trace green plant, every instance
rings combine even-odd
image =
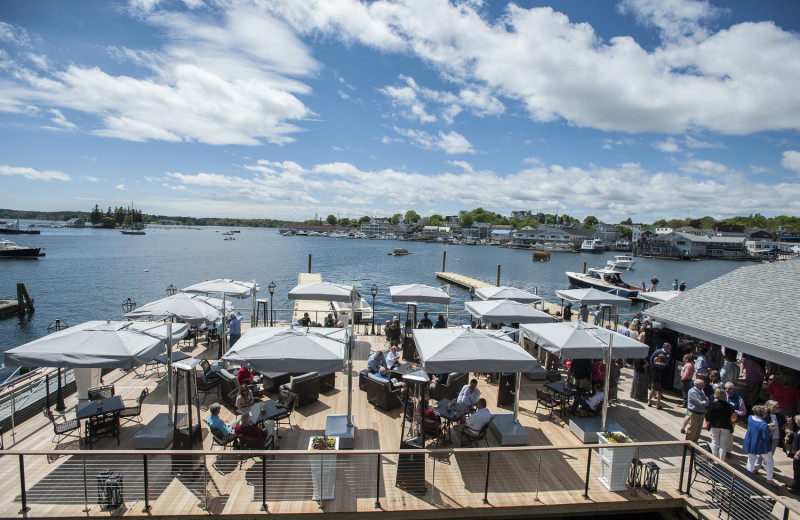
[[[630,443],[634,442],[632,439],[623,433],[619,432],[604,432],[600,434],[610,443]]]
[[[335,449],[335,438],[325,437],[312,437],[311,450],[326,451]]]

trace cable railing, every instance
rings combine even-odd
[[[321,452],[292,450],[247,451],[237,450],[89,450],[5,451],[0,476],[7,485],[0,488],[0,508],[4,517],[21,512],[40,517],[74,516],[92,511],[115,511],[122,506],[133,514],[171,515],[287,513],[320,508],[327,512],[358,512],[424,509],[498,507],[636,502],[636,508],[671,509],[688,506],[710,515],[736,519],[800,518],[797,504],[779,496],[720,461],[711,462],[719,476],[709,481],[697,478],[699,457],[711,457],[695,444],[683,441],[609,445],[543,446],[455,449],[363,450]],[[621,494],[618,487],[610,471],[624,471]]]

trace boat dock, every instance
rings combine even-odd
[[[437,278],[444,280],[451,284],[456,285],[465,289],[469,289],[473,287],[477,289],[488,287],[493,287],[493,285],[487,282],[453,272],[436,272],[435,274]]]
[[[0,300],[0,316],[4,316],[12,314],[18,313],[19,308],[19,304],[18,300],[10,298],[4,298]]]
[[[318,323],[323,323],[329,313],[333,312],[332,306],[329,301],[318,300],[296,300],[294,304],[294,309],[292,317],[292,323],[300,320],[303,316],[307,311],[312,321]],[[298,274],[298,285],[305,284],[314,283],[323,281],[322,275],[318,273],[308,273],[302,272]]]

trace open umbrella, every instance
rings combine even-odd
[[[294,300],[315,300],[345,302],[350,302],[354,299],[355,287],[350,285],[337,284],[329,282],[315,282],[311,283],[298,285],[289,291],[288,298]]]
[[[656,304],[665,302],[670,300],[682,294],[682,291],[672,290],[667,291],[639,292],[638,298],[647,302],[651,304]]]
[[[575,303],[579,303],[589,305],[609,305],[617,307],[623,305],[630,305],[631,300],[626,298],[592,288],[586,289],[578,289],[562,290],[556,291],[556,295],[560,298]]]
[[[441,289],[422,284],[410,284],[408,285],[390,286],[390,295],[393,302],[400,302],[407,303],[414,306],[414,323],[416,323],[417,303],[429,303],[449,305],[450,301],[450,296]],[[447,311],[449,323],[449,306]]]
[[[172,317],[177,318],[192,326],[198,326],[202,324],[210,325],[223,317],[224,313],[222,309],[223,304],[222,300],[198,294],[191,294],[182,292],[144,305],[123,315],[128,318],[151,317]],[[230,308],[228,304],[226,311]]]
[[[248,330],[223,358],[223,360],[242,363],[260,372],[285,372],[292,373],[316,371],[322,373],[340,370],[344,365],[346,353],[345,347],[348,340],[347,328],[297,328],[275,327],[255,327]]]
[[[465,302],[465,308],[473,315],[485,321],[497,323],[553,323],[553,317],[545,312],[539,311],[533,308],[529,305],[508,300],[486,300],[488,301],[469,302]]]
[[[251,282],[247,282],[228,279],[215,279],[198,283],[182,289],[182,292],[206,294],[207,295],[222,295],[223,307],[228,308],[225,302],[227,297],[231,297],[241,299],[252,297],[252,307],[253,311],[252,318],[254,326],[257,313],[257,301],[256,297],[259,287],[255,280]],[[224,330],[221,336],[220,352],[225,353],[226,337]],[[224,317],[222,323],[225,324]]]
[[[475,294],[483,300],[509,300],[521,303],[536,303],[540,302],[544,299],[537,294],[524,290],[508,286],[500,286],[498,287],[487,287],[476,289]]]
[[[566,359],[603,358],[606,365],[610,364],[612,357],[612,350],[617,357],[624,358],[634,358],[646,356],[649,350],[648,345],[644,344],[611,330],[580,322],[562,322],[549,324],[529,324],[520,326],[523,338],[527,337],[538,344],[546,350]],[[604,431],[606,425],[610,372],[607,368],[605,378],[602,425]]]

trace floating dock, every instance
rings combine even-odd
[[[466,289],[473,287],[477,289],[495,286],[487,282],[452,272],[436,272],[435,274],[437,278],[444,280],[454,285],[456,285]]]
[[[19,307],[19,303],[17,299],[5,298],[0,299],[0,316],[4,316],[12,314],[18,313]]]

